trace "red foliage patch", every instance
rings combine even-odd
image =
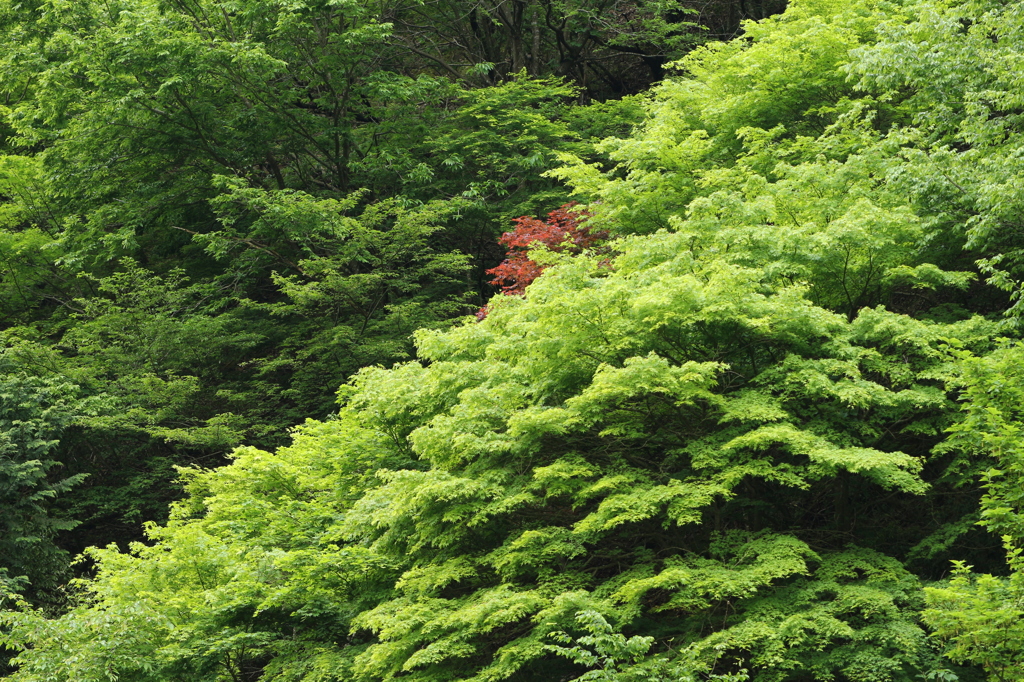
[[[502,263],[486,272],[495,276],[491,283],[500,287],[505,295],[524,295],[526,287],[542,273],[544,268],[528,257],[528,250],[533,244],[542,243],[552,251],[577,254],[608,238],[607,230],[592,232],[584,222],[592,215],[585,211],[570,211],[577,202],[571,202],[549,213],[547,221],[524,216],[513,220],[516,226],[512,231],[504,233],[498,242],[507,247],[506,258]],[[477,320],[483,320],[488,314],[489,306],[485,306],[476,313]]]
[[[574,205],[575,201],[548,213],[548,219],[544,221],[524,216],[513,220],[516,226],[514,230],[504,233],[498,242],[507,247],[506,260],[496,267],[485,271],[495,276],[492,283],[501,287],[506,295],[522,295],[526,287],[540,275],[544,268],[529,258],[528,250],[531,245],[538,243],[545,245],[553,252],[567,252],[577,254],[607,238],[608,234],[604,231],[591,232],[584,222],[591,215],[584,211],[576,212],[570,210]]]

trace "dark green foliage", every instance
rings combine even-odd
[[[34,364],[41,357],[32,355],[30,348],[15,346],[0,350],[0,510],[0,591],[23,591],[30,583],[38,600],[53,600],[54,590],[67,578],[67,556],[53,543],[57,532],[74,528],[75,520],[57,514],[49,503],[52,498],[81,482],[85,474],[65,475],[55,457],[59,440],[75,421],[96,411],[96,403],[84,397],[79,386]]]

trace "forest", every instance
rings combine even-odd
[[[994,0],[0,0],[0,679],[22,682],[1024,682],[1024,2]]]

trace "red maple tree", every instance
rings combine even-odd
[[[527,286],[543,272],[544,268],[529,257],[529,248],[538,243],[555,252],[567,252],[577,254],[607,238],[607,231],[591,231],[585,221],[591,216],[587,211],[571,211],[576,202],[571,202],[549,213],[547,221],[525,216],[512,220],[516,228],[503,234],[498,242],[506,247],[506,259],[499,265],[485,272],[495,276],[491,283],[500,287],[505,295],[523,295]],[[478,320],[486,317],[487,310],[486,306],[477,313]]]

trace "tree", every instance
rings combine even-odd
[[[0,328],[55,350],[52,361],[88,395],[118,407],[79,421],[76,438],[64,439],[51,455],[71,475],[90,473],[88,480],[60,504],[82,522],[67,550],[137,538],[140,519],[165,519],[167,502],[181,493],[173,482],[174,465],[213,464],[239,443],[281,444],[288,429],[308,416],[325,417],[334,409],[336,388],[363,364],[389,364],[410,358],[414,328],[443,326],[470,308],[465,297],[490,292],[482,274],[491,261],[498,221],[564,198],[564,189],[539,175],[554,162],[553,149],[625,124],[608,112],[629,112],[631,103],[598,107],[606,114],[572,118],[576,90],[559,79],[514,78],[482,92],[427,73],[403,76],[383,17],[388,7],[261,1],[240,4],[201,1],[122,4],[5,3],[0,20],[11,45],[3,58],[12,72],[3,86],[7,154],[0,159]]]
[[[475,0],[471,2],[406,3],[397,5],[387,19],[395,24],[395,38],[419,57],[416,67],[449,74],[459,79],[495,84],[522,71],[536,78],[554,75],[572,80],[587,96],[603,100],[638,92],[664,77],[664,64],[703,40],[700,27],[692,20],[697,11],[684,2],[623,2],[619,0],[521,0],[510,3]]]
[[[586,212],[571,211],[574,204],[567,204],[549,213],[546,222],[524,216],[514,220],[516,228],[503,234],[499,242],[507,248],[506,259],[499,265],[485,272],[494,276],[493,284],[501,287],[502,292],[508,295],[523,295],[527,286],[543,272],[543,267],[530,258],[529,250],[539,245],[554,253],[566,253],[579,254],[607,237],[607,233],[591,233],[585,224]]]
[[[108,669],[137,680],[260,670],[268,677],[318,675],[338,679],[442,679],[448,677],[547,679],[586,672],[552,657],[550,632],[575,632],[576,613],[590,609],[623,623],[623,633],[655,637],[650,654],[715,675],[748,668],[755,679],[783,679],[792,674],[838,675],[854,680],[908,680],[936,665],[916,619],[919,580],[892,558],[920,539],[877,533],[875,523],[852,509],[899,509],[906,527],[915,528],[927,484],[920,476],[932,433],[951,405],[933,377],[943,375],[942,338],[954,336],[983,349],[994,326],[976,319],[946,325],[918,321],[879,309],[864,311],[853,321],[811,303],[801,286],[768,286],[761,271],[694,254],[684,233],[622,240],[612,270],[600,268],[601,256],[566,256],[533,284],[527,298],[499,297],[485,322],[419,335],[420,362],[366,370],[346,390],[339,419],[303,428],[293,446],[273,454],[245,448],[227,468],[190,475],[192,495],[166,528],[151,528],[152,545],[95,551],[100,570],[89,599],[62,620],[47,623],[30,614],[8,614],[12,643],[32,641],[13,680],[88,678]]]
[[[76,527],[76,521],[59,514],[48,503],[53,497],[66,492],[85,478],[85,474],[61,475],[61,463],[55,460],[55,452],[64,433],[72,428],[75,421],[97,411],[101,406],[86,397],[82,389],[67,379],[34,365],[46,356],[33,351],[30,343],[7,345],[0,353],[0,502],[0,589],[5,594],[10,591],[23,592],[31,586],[36,602],[51,606],[60,599],[54,592],[67,576],[67,556],[55,542],[57,533]]]
[[[959,352],[962,373],[955,383],[962,388],[966,418],[953,428],[949,448],[962,452],[965,459],[980,460],[980,477],[986,490],[981,502],[981,525],[1001,538],[1006,554],[1008,575],[974,574],[964,560],[955,561],[953,578],[943,585],[926,588],[929,607],[922,616],[946,646],[944,654],[954,661],[981,664],[993,681],[1006,682],[1024,679],[1024,559],[1021,554],[1024,537],[1021,509],[1024,462],[1020,446],[1023,417],[1024,377],[1020,369],[1024,351],[1018,343],[1008,344],[981,359],[963,351]]]
[[[859,51],[849,70],[860,88],[878,100],[899,102],[903,110],[917,112],[913,121],[902,120],[888,140],[901,147],[890,172],[895,187],[913,200],[919,213],[928,220],[934,233],[942,235],[931,248],[939,248],[939,243],[965,244],[990,282],[1019,300],[1020,247],[1018,218],[1020,168],[1017,150],[1021,132],[1020,96],[1006,65],[1016,58],[1021,44],[1021,19],[1012,8],[999,2],[922,3],[903,20],[888,20],[877,27],[882,40]],[[1015,306],[1010,315],[1019,314]]]

